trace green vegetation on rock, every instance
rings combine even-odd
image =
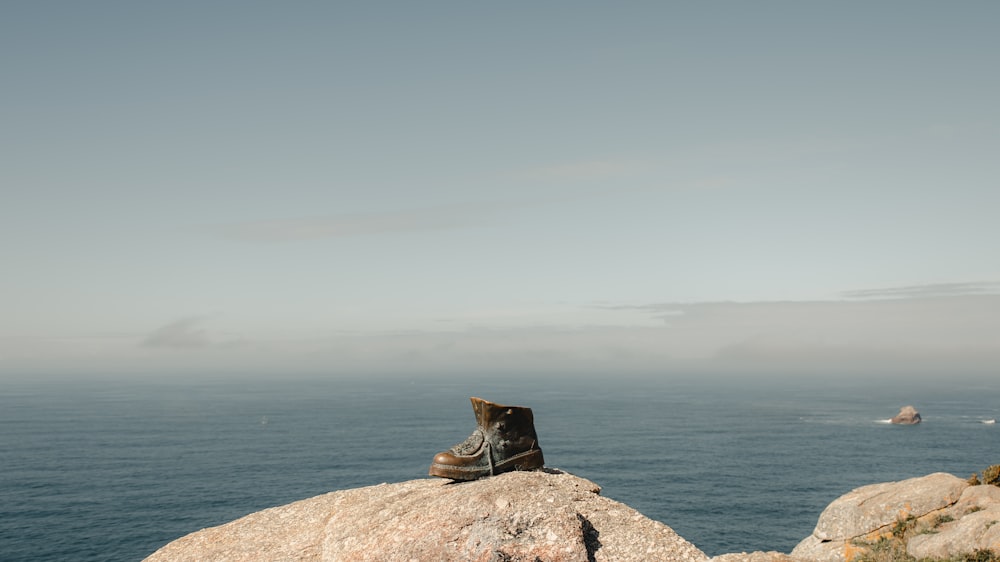
[[[968,480],[969,485],[979,485],[984,484],[1000,486],[1000,464],[990,466],[982,471],[981,476],[973,473]]]
[[[939,559],[929,558],[917,558],[907,553],[906,545],[909,538],[915,534],[935,533],[937,528],[945,523],[953,521],[953,517],[946,515],[938,515],[927,524],[921,525],[918,519],[911,515],[897,520],[889,529],[890,533],[872,541],[858,540],[854,541],[854,545],[865,548],[863,552],[853,558],[848,562],[1000,562],[1000,553],[987,549],[977,549],[969,553],[950,558]]]
[[[987,484],[1000,486],[1000,465],[992,465],[983,471],[982,476],[982,480],[983,484]]]

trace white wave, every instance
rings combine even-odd
[[[989,419],[987,420],[982,420],[979,422],[983,424],[987,424],[991,425],[996,423],[996,420],[994,419]]]
[[[892,423],[892,419],[890,418],[888,419],[883,419],[875,420],[876,423],[886,424],[890,424]]]

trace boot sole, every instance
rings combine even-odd
[[[545,465],[541,449],[534,449],[514,456],[494,465],[493,473],[494,475],[512,471],[524,471],[540,469]],[[435,463],[430,466],[429,475],[457,480],[468,481],[475,480],[490,475],[490,467],[472,466],[468,467],[439,464]]]

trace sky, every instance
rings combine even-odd
[[[61,2],[41,0],[0,5],[0,377],[121,375],[135,377],[222,374],[263,376],[450,373],[461,374],[786,373],[806,376],[845,373],[999,374],[1000,368],[1000,33],[1000,2],[773,2]]]

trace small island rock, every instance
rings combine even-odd
[[[912,406],[908,405],[901,408],[898,414],[892,418],[889,423],[901,425],[913,425],[921,422],[921,417],[918,411]]]

